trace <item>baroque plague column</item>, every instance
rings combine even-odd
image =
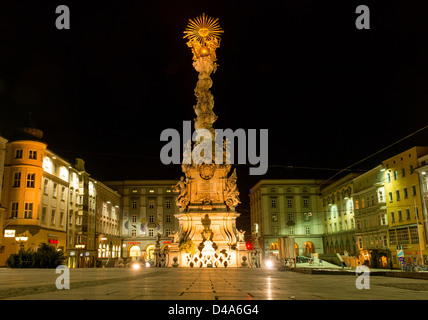
[[[191,48],[193,55],[193,65],[198,74],[198,81],[194,91],[197,99],[197,104],[193,107],[197,116],[194,120],[195,130],[203,129],[211,135],[212,149],[212,155],[204,155],[204,159],[209,161],[194,161],[194,157],[189,157],[198,147],[198,143],[194,144],[192,153],[188,152],[184,156],[182,170],[185,175],[175,186],[176,191],[180,192],[177,198],[176,203],[180,210],[176,217],[179,221],[179,230],[173,237],[177,252],[179,244],[181,250],[177,253],[180,266],[185,267],[232,267],[241,266],[242,256],[249,257],[244,241],[243,232],[236,229],[236,218],[241,215],[235,211],[235,207],[240,203],[236,184],[237,178],[235,170],[228,176],[231,170],[231,164],[226,163],[226,152],[220,161],[215,156],[215,151],[219,149],[215,144],[215,132],[213,125],[217,118],[213,111],[214,101],[213,96],[210,91],[212,84],[211,73],[215,72],[217,68],[215,51],[220,45],[220,35],[223,31],[218,24],[218,20],[203,15],[194,20],[190,19],[183,38],[188,38],[187,46]],[[225,151],[225,144],[220,147],[221,151]]]

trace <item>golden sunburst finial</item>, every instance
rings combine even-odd
[[[187,45],[192,48],[194,55],[193,59],[196,60],[202,56],[206,56],[211,55],[214,61],[216,60],[215,55],[215,49],[219,47],[220,43],[220,34],[224,32],[221,28],[218,22],[219,19],[206,16],[204,12],[201,17],[200,15],[194,19],[189,19],[189,22],[184,32],[185,34],[183,38],[189,38]]]

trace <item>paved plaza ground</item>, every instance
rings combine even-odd
[[[37,300],[214,300],[354,300],[428,300],[428,280],[400,278],[398,277],[370,276],[368,289],[357,289],[355,271],[350,270],[348,274],[335,274],[334,270],[329,274],[306,274],[297,272],[263,268],[255,269],[231,268],[227,269],[207,268],[202,269],[170,268],[144,268],[137,270],[129,268],[118,269],[113,268],[97,269],[70,269],[70,289],[57,290],[55,283],[59,273],[54,269],[0,269],[0,299]]]

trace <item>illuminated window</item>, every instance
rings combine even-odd
[[[398,172],[396,169],[394,172],[394,179],[397,180],[398,180]]]
[[[147,247],[146,252],[146,260],[154,260],[154,257],[155,245],[151,245]]]
[[[355,202],[355,209],[358,210],[359,210],[359,204],[357,200]]]
[[[391,175],[389,171],[386,175],[387,179],[386,179],[389,184],[391,181]]]
[[[418,231],[417,227],[411,227],[409,228],[410,234],[410,239],[412,244],[415,244],[419,243],[419,238]]]
[[[278,250],[278,243],[276,242],[274,242],[270,244],[270,250]]]
[[[397,240],[399,244],[407,244],[411,243],[408,241],[410,240],[409,237],[408,229],[406,228],[402,229],[397,229]]]
[[[130,248],[130,257],[140,257],[141,255],[141,251],[139,246],[135,245]]]

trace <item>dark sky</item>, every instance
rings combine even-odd
[[[48,148],[71,162],[77,157],[85,158],[87,171],[96,179],[178,179],[181,175],[180,165],[166,166],[160,163],[159,152],[165,143],[160,141],[160,134],[166,127],[181,130],[183,121],[194,119],[193,105],[197,103],[193,91],[198,78],[183,33],[189,18],[194,18],[202,13],[220,18],[220,25],[225,31],[217,53],[219,68],[213,76],[214,111],[218,117],[215,128],[269,129],[269,164],[316,168],[344,168],[426,125],[428,112],[428,47],[427,6],[421,1],[274,1],[67,1],[2,1],[0,6],[0,133],[7,138],[12,138],[14,128],[24,121],[28,112],[32,112],[34,121],[44,132]],[[237,169],[242,204],[236,208],[243,213],[239,225],[248,225],[249,210],[248,197],[250,187],[262,178],[327,178],[337,172],[328,170],[270,168],[266,176],[248,176],[249,165],[239,165]],[[413,146],[427,144],[428,130],[422,132],[359,165],[358,170],[371,168],[390,156]],[[71,30],[57,30],[55,25],[57,5],[68,5],[71,13]],[[370,8],[370,30],[357,30],[355,8],[363,3]]]

